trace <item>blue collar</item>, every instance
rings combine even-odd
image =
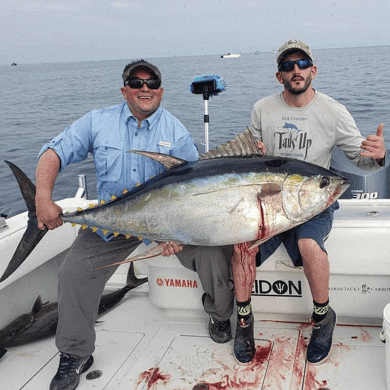
[[[159,106],[159,107],[152,115],[145,119],[148,123],[149,127],[148,125],[149,130],[152,130],[159,120],[163,110],[161,106]],[[134,116],[130,110],[126,102],[125,104],[124,111],[125,109],[125,114],[126,122],[128,122],[132,117],[138,124],[138,121]]]

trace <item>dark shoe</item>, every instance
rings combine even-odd
[[[333,333],[336,323],[336,314],[332,308],[329,308],[325,319],[318,323],[313,325],[313,329],[311,338],[307,350],[307,361],[312,364],[317,365],[321,364],[328,358],[329,354],[332,344],[332,339]]]
[[[91,366],[93,362],[93,356],[81,357],[77,355],[73,355],[64,353],[61,353],[60,358],[60,362],[58,370],[56,374],[52,380],[50,386],[50,390],[74,390],[78,386],[80,378],[81,373],[87,371]]]
[[[249,319],[245,322],[242,318],[241,321],[237,321],[236,333],[234,343],[234,355],[238,363],[244,365],[248,364],[254,359],[256,350],[255,348],[254,333],[254,318],[252,314]]]
[[[210,316],[209,325],[209,332],[211,339],[217,343],[225,343],[232,339],[231,328],[231,323],[229,319],[225,321],[219,321],[215,319]]]

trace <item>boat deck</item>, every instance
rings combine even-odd
[[[232,355],[233,340],[223,345],[212,342],[208,334],[208,317],[200,310],[174,311],[154,307],[149,301],[147,284],[129,292],[120,304],[101,317],[95,327],[97,333],[96,348],[94,355],[95,361],[89,371],[82,375],[78,389],[133,390],[151,390],[164,389],[178,390],[267,389],[276,390],[287,389],[358,390],[369,389],[386,390],[385,347],[378,336],[383,328],[376,326],[338,325],[335,330],[334,341],[330,358],[320,366],[307,365],[305,361],[306,346],[312,330],[308,323],[264,320],[259,313],[255,314],[255,334],[257,351],[255,360],[249,366],[239,366]],[[57,369],[59,360],[53,337],[45,340],[9,349],[0,361],[1,389],[13,390],[20,389],[29,390],[48,389],[51,380]]]

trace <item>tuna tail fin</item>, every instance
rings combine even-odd
[[[15,176],[21,191],[28,210],[28,223],[27,228],[15,252],[6,269],[0,279],[1,282],[8,278],[24,261],[29,255],[49,229],[41,230],[38,227],[38,221],[36,216],[35,197],[36,190],[35,186],[27,176],[15,165],[9,161],[5,161],[13,172]]]

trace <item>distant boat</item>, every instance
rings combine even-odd
[[[229,52],[227,54],[223,55],[221,55],[221,58],[236,58],[240,57],[241,54],[237,53]]]
[[[14,62],[10,65],[12,66],[16,66],[18,64]]]
[[[259,54],[259,51],[256,51],[255,54]]]

